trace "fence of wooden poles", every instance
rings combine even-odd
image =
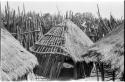
[[[29,46],[30,46],[34,45],[34,41],[35,43],[38,39],[40,35],[41,36],[51,29],[54,26],[62,22],[64,18],[65,19],[70,19],[76,24],[83,30],[85,30],[86,33],[94,42],[103,37],[103,35],[105,35],[112,30],[114,26],[116,26],[117,23],[122,21],[116,21],[111,14],[110,20],[106,20],[102,19],[99,10],[98,6],[98,14],[99,18],[95,18],[91,13],[82,13],[84,14],[77,13],[75,14],[71,11],[67,11],[65,15],[61,15],[59,11],[57,15],[55,15],[51,16],[48,12],[48,14],[41,15],[43,14],[37,14],[34,12],[25,12],[25,7],[23,4],[23,8],[22,12],[18,6],[18,12],[14,11],[16,10],[11,10],[7,1],[7,5],[5,7],[5,13],[4,11],[1,15],[3,16],[2,20],[4,21],[4,24],[6,28],[14,37],[20,41],[25,48],[29,50]],[[87,28],[86,28],[81,24],[85,22],[86,21]],[[96,27],[98,28],[95,28]]]
[[[15,10],[10,11],[10,9],[8,4],[8,2],[6,7],[5,5],[5,15],[3,21],[4,19],[4,24],[7,30],[18,40],[19,40],[22,45],[27,49],[29,49],[30,45],[31,46],[38,40],[39,36],[42,36],[42,31],[41,22],[39,14],[34,14],[28,13],[26,16],[25,11],[25,10],[21,12],[20,11],[19,7],[18,10],[18,15],[16,15]]]

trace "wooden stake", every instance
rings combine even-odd
[[[101,73],[102,81],[104,81],[104,67],[102,62],[101,64]]]
[[[61,61],[62,60],[60,64],[58,70],[56,79],[57,78],[58,78],[62,68],[64,61],[64,57],[61,57]]]
[[[114,82],[115,80],[115,70],[113,70],[113,73],[112,78]]]
[[[96,62],[96,71],[97,77],[97,81],[99,81],[99,77],[98,70],[98,66]]]
[[[77,63],[75,63],[74,68],[74,79],[77,79],[78,78],[77,73]]]

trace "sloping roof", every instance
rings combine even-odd
[[[36,42],[34,46],[31,47],[30,50],[35,53],[42,54],[48,54],[46,53],[55,54],[60,54],[65,56],[66,54],[67,56],[67,52],[64,51],[62,47],[63,46],[65,42],[64,33],[64,26],[59,25],[57,26],[56,26],[51,29],[50,30],[50,31],[43,36]]]
[[[84,51],[84,47],[87,47],[93,44],[93,43],[85,33],[77,26],[72,22],[69,20],[65,20],[65,22],[64,22],[60,25],[54,27],[47,33],[37,41],[35,45],[30,49],[31,51],[37,53],[41,53],[41,55],[44,54],[48,53],[57,54],[55,53],[60,54],[66,56],[70,56],[72,57],[74,61],[81,61],[82,59],[80,57],[80,53],[81,55]]]
[[[17,77],[21,77],[26,74],[30,71],[38,64],[37,59],[36,57],[23,48],[21,44],[9,33],[6,29],[2,27],[1,30],[1,57],[0,61],[1,65],[0,64],[1,77],[0,79],[3,80],[7,81],[8,80],[16,80],[19,78]]]
[[[71,21],[69,20],[67,20],[65,21],[67,29],[65,33],[65,47],[70,54],[72,58],[76,61],[82,61],[83,59],[82,60],[81,56],[85,49],[93,44],[92,40],[76,25]]]
[[[89,60],[93,61],[96,61],[97,58],[95,57],[99,57],[100,61],[107,62],[105,63],[110,63],[112,65],[112,69],[117,68],[119,69],[119,74],[121,77],[121,73],[124,72],[124,24],[119,25],[118,27],[108,34],[103,38],[99,41],[97,42],[93,45],[87,49],[87,51],[83,53],[88,53],[93,51],[97,53],[102,53],[97,55],[98,54],[94,54],[86,55],[84,54],[82,57],[87,60],[91,59]]]

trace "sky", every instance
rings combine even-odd
[[[35,11],[37,13],[45,13],[56,14],[58,13],[58,9],[61,13],[62,14],[66,13],[65,12],[70,10],[74,12],[74,13],[79,12],[83,13],[84,12],[90,12],[95,16],[97,16],[97,4],[98,4],[100,9],[100,13],[103,18],[109,18],[110,14],[110,13],[116,18],[120,19],[121,17],[124,18],[124,2],[120,0],[116,1],[98,0],[93,0],[89,1],[91,0],[86,1],[82,0],[84,1],[79,0],[75,1],[77,0],[73,1],[69,0],[70,1],[62,0],[55,0],[49,1],[51,0],[47,1],[49,0],[44,1],[42,0],[43,1],[37,0],[36,1],[30,0],[26,1],[22,0],[18,0],[14,1],[9,1],[9,4],[11,9],[15,9],[17,12],[18,8],[19,5],[21,11],[23,8],[23,3],[24,3],[26,11],[26,12],[31,11]],[[2,12],[5,9],[6,1],[2,1],[1,4]]]

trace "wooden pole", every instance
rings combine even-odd
[[[98,15],[100,22],[105,26],[103,28],[106,32],[105,33],[110,31],[109,27],[108,27],[102,19],[102,16],[101,18],[99,7],[97,3]]]
[[[63,57],[61,57],[61,62],[59,66],[57,74],[57,78],[59,78],[59,75],[61,71],[64,61],[65,58]]]
[[[9,29],[10,25],[10,8],[8,2],[7,3],[7,27],[10,32],[10,27]]]
[[[83,72],[82,76],[84,76],[84,79],[86,77],[85,72],[85,67],[83,66],[85,66],[83,62],[82,61],[82,66]]]
[[[77,71],[77,63],[74,62],[74,79],[77,79],[78,78]]]
[[[115,81],[115,70],[113,70],[113,75],[112,76],[113,82]]]
[[[101,77],[103,82],[105,78],[104,77],[104,67],[102,62],[101,65]]]
[[[96,71],[97,77],[97,81],[99,81],[99,79],[98,68],[97,63],[96,65]]]
[[[25,6],[23,2],[23,11],[24,13],[23,14],[25,18]]]

